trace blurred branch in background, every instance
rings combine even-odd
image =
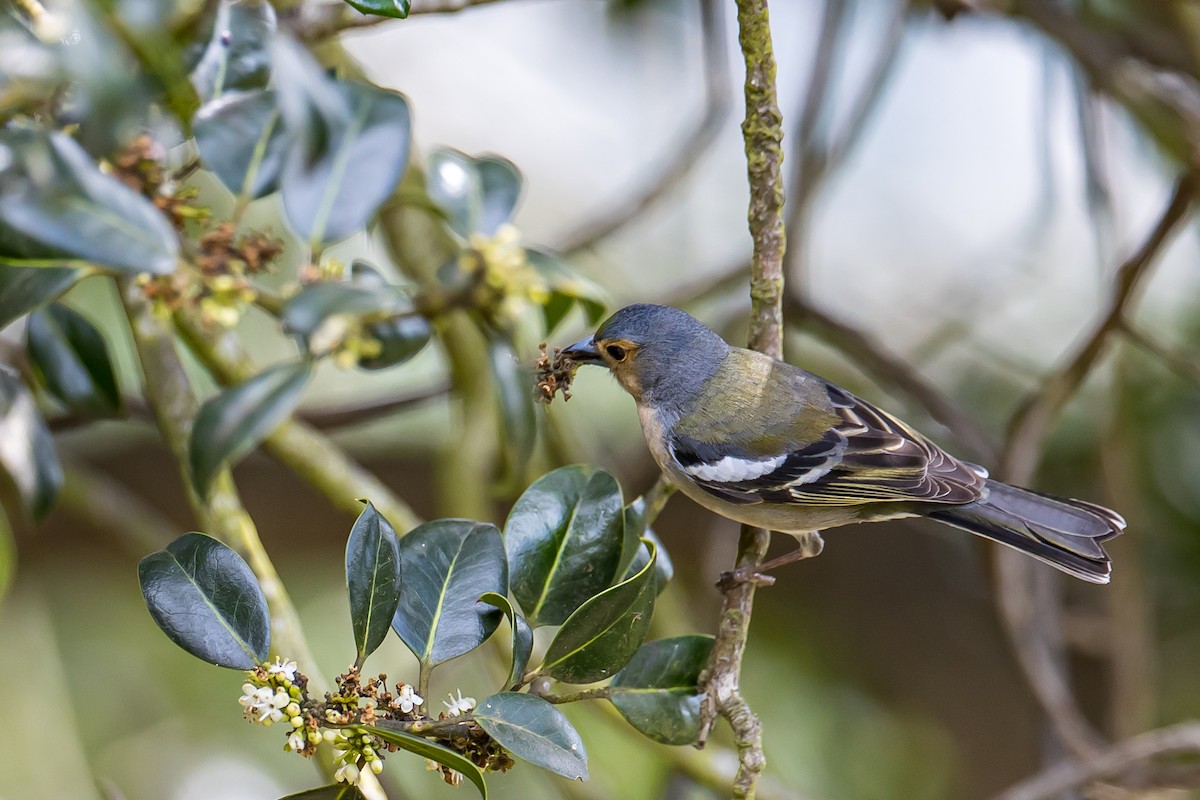
[[[850,110],[840,130],[834,133],[831,84],[835,66],[843,62],[853,34],[851,3],[840,0],[826,0],[804,94],[797,105],[801,110],[792,156],[792,166],[787,185],[789,189],[787,227],[792,244],[788,257],[790,281],[803,287],[808,224],[813,202],[828,176],[841,166],[859,141],[891,78],[905,38],[908,3],[904,0],[894,3],[881,41],[875,50],[865,77],[850,102]]]
[[[342,449],[309,425],[290,418],[268,436],[264,443],[266,450],[328,499],[331,504],[355,518],[362,511],[358,497],[367,497],[399,531],[408,531],[420,524],[421,520],[406,503],[371,473],[355,462]],[[191,349],[222,385],[233,385],[252,378],[258,370],[231,333],[213,333],[181,313],[177,317],[181,335]]]
[[[998,466],[1001,478],[1020,484],[1030,482],[1052,426],[1098,361],[1126,317],[1142,283],[1163,247],[1190,213],[1200,181],[1196,172],[1188,172],[1178,180],[1168,204],[1144,243],[1117,271],[1106,307],[1088,335],[1060,369],[1046,377],[1020,405],[1010,421],[1006,443]],[[1024,673],[1062,743],[1076,756],[1088,757],[1095,753],[1103,741],[1080,711],[1060,657],[1055,652],[1060,643],[1060,600],[1055,585],[1038,580],[1030,565],[1009,551],[997,552],[996,569],[997,596],[1004,621]]]
[[[1157,784],[1155,772],[1160,772],[1166,786],[1178,786],[1181,782],[1180,764],[1153,764],[1155,760],[1200,753],[1200,723],[1189,722],[1143,733],[1100,751],[1086,760],[1058,764],[1023,781],[996,796],[992,800],[1053,800],[1105,779],[1130,779],[1140,787],[1153,787]],[[1197,768],[1193,763],[1187,770],[1194,779]]]
[[[325,3],[300,3],[292,10],[294,16],[289,25],[294,34],[304,42],[315,44],[329,39],[344,31],[371,27],[397,21],[395,17],[363,14],[345,3],[329,2]],[[482,6],[492,5],[506,0],[412,0],[408,16],[427,14],[451,14]]]
[[[629,223],[639,218],[676,188],[700,162],[701,157],[714,141],[731,109],[730,75],[725,30],[725,3],[721,0],[698,0],[702,32],[705,93],[705,107],[697,125],[681,142],[670,149],[671,155],[662,161],[645,184],[593,219],[582,224],[559,244],[557,250],[569,256],[589,248]]]
[[[161,548],[176,535],[178,526],[139,496],[118,481],[78,460],[64,460],[64,481],[59,500],[64,511],[76,519],[96,526],[109,534],[122,550],[137,558]]]

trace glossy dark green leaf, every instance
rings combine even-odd
[[[662,592],[673,577],[674,573],[673,564],[659,537],[647,524],[645,517],[645,505],[643,497],[638,497],[625,508],[625,534],[622,552],[622,564],[619,570],[620,580],[626,580],[642,569],[649,560],[650,552],[647,544],[641,539],[648,539],[653,543],[657,556],[655,566],[658,593]]]
[[[654,570],[657,549],[651,543],[649,561],[640,572],[587,601],[563,623],[548,648],[540,671],[564,682],[580,684],[605,680],[624,667],[643,642],[648,632],[657,588]]]
[[[219,7],[211,40],[192,72],[191,79],[202,103],[214,99],[229,91],[257,89],[266,86],[270,79],[271,67],[268,46],[277,28],[274,7],[266,0],[223,0]]]
[[[407,166],[411,132],[411,118],[407,100],[401,95],[367,84],[335,81],[327,76],[300,45],[281,39],[273,49],[276,82],[285,123],[297,143],[290,152],[281,181],[285,214],[294,230],[315,246],[338,240],[364,229],[385,200],[391,197]]]
[[[209,399],[201,406],[193,426],[189,446],[190,462],[193,485],[198,494],[206,496],[211,481],[222,468],[233,465],[265,439],[294,410],[311,375],[311,365],[307,360],[275,366]]]
[[[557,708],[542,698],[523,693],[501,692],[484,699],[473,712],[474,718],[487,733],[513,755],[571,780],[586,780],[588,776],[587,753],[579,734]]]
[[[346,549],[346,572],[353,631],[358,654],[356,664],[361,667],[367,656],[376,650],[386,637],[400,599],[401,564],[399,540],[394,529],[369,501],[352,528]]]
[[[251,569],[237,553],[217,540],[203,534],[192,532],[179,537],[165,548],[142,559],[138,567],[141,588],[151,615],[168,637],[186,651],[210,663],[234,669],[250,669],[266,660],[270,642],[270,622],[265,598]]]
[[[488,795],[483,773],[478,767],[465,756],[448,748],[407,732],[380,727],[362,726],[360,730],[370,733],[402,749],[427,758],[461,773],[477,788],[482,798],[486,799]]]
[[[611,682],[611,702],[633,727],[655,741],[670,745],[683,745],[695,742],[700,732],[700,709],[702,698],[697,687],[700,674],[707,663],[714,641],[711,636],[691,635],[645,643]]]
[[[272,89],[228,94],[203,106],[195,117],[193,131],[202,163],[234,194],[249,200],[260,198],[277,190],[291,142],[281,120],[276,94]]]
[[[343,783],[337,783],[316,788],[289,795],[279,800],[366,800],[365,796],[357,786]]]
[[[349,5],[364,14],[402,19],[407,18],[410,10],[411,0],[345,0]]]
[[[533,395],[528,388],[535,382],[532,372],[522,367],[506,341],[496,339],[489,343],[489,361],[501,425],[501,444],[503,449],[505,474],[508,483],[517,483],[514,489],[523,484],[527,465],[535,446],[537,431],[537,421]]]
[[[103,335],[84,317],[64,304],[55,303],[30,315],[27,326],[27,352],[31,365],[50,394],[71,411],[88,417],[112,417],[120,414],[122,405],[114,371]]]
[[[526,260],[538,273],[546,283],[550,294],[549,301],[542,307],[547,332],[553,331],[576,304],[584,310],[586,321],[591,325],[597,324],[603,316],[609,302],[609,297],[606,291],[580,273],[572,266],[554,253],[536,248],[525,248]]]
[[[383,320],[390,316],[405,313],[411,309],[411,301],[399,287],[391,286],[376,287],[338,281],[324,281],[307,286],[287,301],[281,315],[281,321],[286,332],[302,337],[308,350],[315,355],[323,355],[340,343],[342,337],[351,327],[350,323],[358,319]]]
[[[446,212],[451,229],[464,239],[475,233],[491,235],[502,225],[510,221],[520,197],[523,179],[520,172],[512,162],[499,156],[472,157],[459,151],[448,148],[440,148],[433,151],[428,158],[426,185],[431,200]]]
[[[656,533],[650,529],[646,529],[643,537],[653,543],[656,555],[654,572],[656,595],[661,593],[673,577],[674,573],[673,563]],[[650,548],[644,541],[640,541],[634,554],[634,558],[623,573],[622,580],[626,580],[643,569],[650,559]]]
[[[416,315],[405,315],[367,325],[366,331],[369,336],[379,342],[381,349],[377,355],[358,359],[358,366],[364,369],[373,370],[384,369],[407,361],[416,356],[431,340],[433,333],[432,327],[426,318]]]
[[[512,658],[509,679],[505,682],[506,689],[518,684],[524,675],[531,655],[534,642],[532,629],[525,620],[513,607],[506,596],[491,592],[481,595],[480,601],[501,609],[510,621],[512,632],[512,640],[511,644]]]
[[[0,266],[0,330],[19,317],[56,299],[88,273],[86,269],[67,267],[28,267]]]
[[[0,364],[0,444],[0,467],[7,475],[19,495],[26,510],[36,518],[44,516],[53,505],[63,481],[62,472],[49,431],[32,395],[16,371]]]
[[[501,535],[494,525],[459,519],[443,519],[425,523],[404,536],[400,543],[402,582],[399,603],[392,624],[398,635],[423,664],[433,665],[461,656],[482,644],[498,626],[502,613],[477,599],[485,593],[507,594],[508,571]]]
[[[62,133],[47,133],[24,128],[0,129],[0,162],[8,161],[10,167],[0,174],[0,256],[21,259],[79,259],[117,270],[166,274],[175,269],[178,252],[177,236],[166,218],[147,200],[114,178],[99,171],[93,159],[73,140]]]
[[[554,470],[535,481],[516,502],[506,522],[504,531],[512,591],[531,625],[559,625],[587,600],[610,586],[615,576],[621,555],[623,531],[623,505],[620,486],[610,474],[584,464]]]

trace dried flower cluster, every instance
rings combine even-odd
[[[555,348],[553,358],[548,354],[546,343],[539,344],[540,355],[535,362],[535,374],[537,379],[535,391],[536,399],[546,404],[551,403],[557,393],[561,392],[565,402],[571,398],[569,388],[575,372],[579,365],[563,353],[560,348]]]

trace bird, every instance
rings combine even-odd
[[[1117,512],[1089,502],[1052,496],[992,479],[985,468],[953,456],[906,423],[822,377],[755,351],[730,345],[715,332],[684,311],[665,305],[633,304],[616,311],[591,335],[561,351],[574,366],[604,366],[636,403],[647,446],[660,469],[676,488],[705,508],[736,522],[794,535],[802,542],[813,533],[844,525],[922,516],[965,530],[1020,551],[1084,581],[1100,584],[1110,581],[1111,561],[1101,543],[1122,533],[1127,523]],[[792,558],[774,559],[772,567],[804,556],[803,548]]]

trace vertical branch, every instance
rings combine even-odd
[[[746,63],[745,99],[746,117],[742,127],[746,150],[750,193],[748,221],[753,244],[750,283],[752,306],[748,342],[750,347],[778,359],[783,357],[782,337],[783,259],[786,242],[783,210],[784,196],[782,137],[782,115],[778,105],[775,82],[776,65],[773,53],[766,0],[738,0],[739,41]]]
[[[739,41],[746,65],[745,97],[746,117],[742,127],[746,148],[750,196],[748,223],[754,247],[749,279],[752,304],[749,346],[775,358],[782,358],[783,330],[783,259],[786,241],[783,210],[784,186],[782,171],[782,119],[775,88],[776,64],[773,56],[767,0],[738,0]],[[724,717],[733,729],[739,763],[733,786],[733,798],[753,798],[765,765],[760,722],[740,694],[740,673],[752,611],[755,582],[738,582],[724,591],[722,613],[711,659],[701,679],[705,695],[700,743],[706,740],[716,716]],[[744,527],[738,547],[737,568],[752,571],[764,560],[769,542],[769,531]]]

